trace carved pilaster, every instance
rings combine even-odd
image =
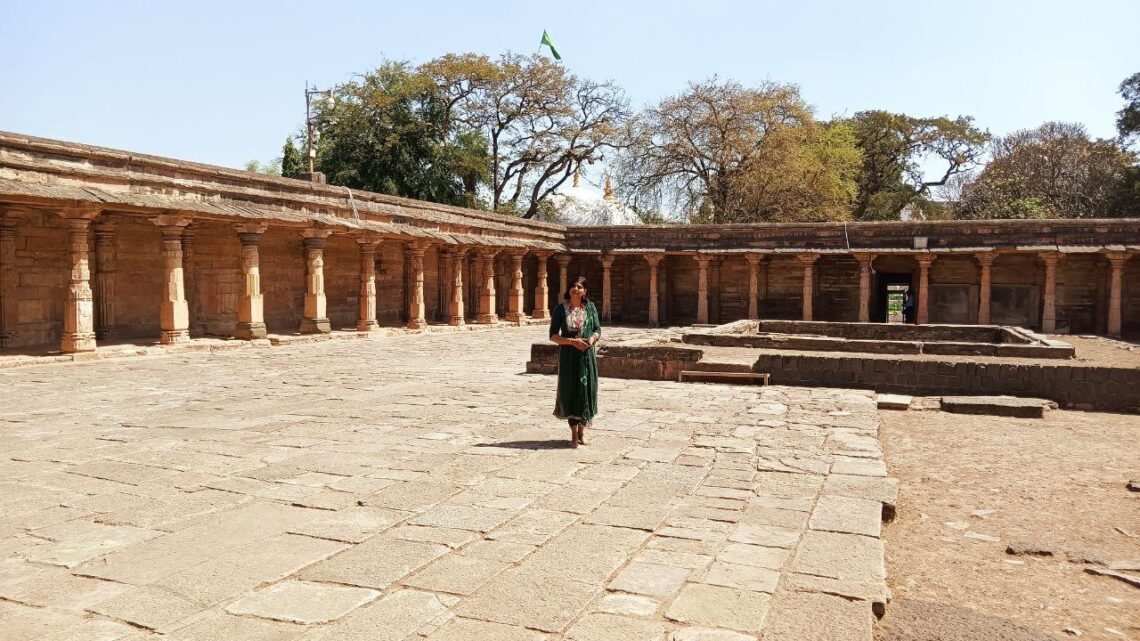
[[[1038,255],[1044,265],[1045,270],[1044,279],[1045,277],[1042,313],[1042,333],[1054,333],[1056,329],[1056,268],[1063,255],[1059,252],[1045,252]]]
[[[327,317],[327,302],[325,293],[323,268],[324,264],[323,252],[326,240],[332,231],[316,229],[310,229],[302,232],[306,269],[306,291],[304,301],[304,313],[300,328],[301,334],[329,333],[331,329],[330,321]]]
[[[1109,336],[1120,337],[1122,330],[1122,279],[1124,266],[1130,255],[1121,252],[1111,252],[1106,254],[1110,267],[1110,284],[1108,314],[1106,332]]]
[[[465,259],[467,252],[467,248],[456,248],[451,251],[452,273],[452,280],[451,295],[449,307],[449,325],[460,327],[465,326],[464,283],[463,276]]]
[[[573,257],[568,254],[561,254],[556,257],[556,261],[559,267],[559,288],[556,294],[558,300],[562,300],[568,288],[569,282],[569,274],[568,267]]]
[[[930,266],[936,258],[936,255],[930,254],[918,254],[915,257],[919,267],[919,275],[918,292],[916,304],[916,324],[923,325],[929,323],[929,272]]]
[[[707,324],[709,320],[708,289],[708,266],[711,258],[706,256],[697,255],[695,258],[698,266],[698,292],[696,320],[697,324]]]
[[[875,258],[875,254],[865,253],[855,253],[854,255],[859,265],[860,269],[859,301],[858,314],[858,322],[869,322],[871,279],[872,264]]]
[[[802,282],[802,320],[807,321],[813,320],[814,282],[814,264],[819,260],[819,254],[811,253],[800,254],[796,257],[801,261],[803,271]]]
[[[511,322],[519,322],[525,318],[524,309],[524,294],[522,280],[523,276],[522,267],[522,262],[526,252],[524,251],[510,251],[512,274],[511,286],[509,292],[507,320]]]
[[[18,277],[15,266],[17,233],[16,218],[12,213],[0,210],[0,348],[13,345],[15,341],[19,319],[17,303]]]
[[[982,325],[987,325],[991,323],[991,269],[997,255],[991,252],[974,254],[979,267],[979,299],[977,324]]]
[[[480,255],[482,266],[481,273],[483,281],[479,303],[479,312],[476,322],[482,324],[492,324],[498,321],[496,310],[496,291],[494,267],[495,257],[499,250],[488,248],[481,250]]]
[[[536,277],[537,281],[534,294],[534,301],[533,318],[540,319],[545,319],[549,317],[549,297],[548,274],[548,260],[551,255],[551,252],[534,252],[537,258],[537,266]]]
[[[235,337],[244,340],[262,339],[267,337],[267,330],[264,320],[264,301],[260,286],[259,245],[266,229],[265,225],[252,224],[239,226],[237,231],[241,246],[241,264],[243,287],[238,303]]]
[[[191,219],[174,216],[161,216],[153,221],[160,227],[163,264],[163,295],[160,308],[160,342],[164,344],[175,344],[189,341],[189,310],[185,292],[182,239],[184,231]]]
[[[651,327],[658,327],[660,323],[658,283],[658,268],[660,263],[664,257],[664,254],[658,253],[652,253],[644,256],[650,268],[649,278],[648,324]]]
[[[101,222],[94,225],[95,251],[95,274],[93,291],[95,300],[95,336],[100,341],[112,338],[116,321],[116,289],[117,255],[114,241],[116,224],[108,222]]]
[[[601,311],[602,321],[607,322],[611,321],[612,307],[612,298],[611,273],[614,257],[607,254],[601,257],[602,270],[602,309]]]
[[[370,238],[358,238],[357,241],[360,253],[360,273],[359,314],[357,326],[357,330],[365,332],[374,330],[378,327],[377,312],[377,296],[376,273],[375,267],[378,239]]]
[[[409,318],[407,326],[410,329],[423,329],[427,324],[425,314],[424,283],[424,274],[423,259],[428,245],[420,241],[406,246],[406,250],[411,277],[411,299],[409,309]]]
[[[748,318],[752,320],[757,320],[760,318],[759,311],[759,298],[760,266],[763,258],[763,254],[753,253],[751,252],[744,255],[749,266],[748,311]]]

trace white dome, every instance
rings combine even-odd
[[[612,197],[607,198],[604,192],[590,186],[581,185],[576,178],[574,185],[557,190],[550,198],[559,212],[564,224],[574,226],[631,225],[641,225],[639,217],[631,210]]]

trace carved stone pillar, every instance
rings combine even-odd
[[[88,237],[92,220],[98,212],[64,212],[68,229],[69,243],[70,273],[69,284],[65,302],[61,351],[68,353],[92,351],[96,349],[96,338],[94,332],[93,294],[90,286],[89,245]]]
[[[1046,252],[1038,255],[1044,264],[1045,270],[1045,280],[1042,313],[1042,333],[1054,333],[1056,329],[1056,267],[1063,255],[1058,252]]]
[[[534,294],[535,298],[534,303],[533,318],[538,319],[544,319],[549,318],[549,297],[548,274],[548,260],[550,256],[550,252],[534,252],[537,258],[537,282]]]
[[[324,266],[323,252],[327,238],[332,232],[328,230],[310,229],[302,232],[304,252],[306,263],[306,287],[303,317],[300,327],[300,333],[304,334],[331,333],[331,325],[327,315],[327,303],[324,284],[323,264]]]
[[[854,255],[860,267],[860,282],[858,316],[858,322],[864,323],[869,322],[870,297],[872,264],[875,258],[875,254],[865,253],[855,253]]]
[[[809,253],[807,254],[799,254],[798,257],[802,264],[803,273],[802,278],[802,320],[807,321],[813,320],[814,278],[814,265],[819,258],[819,254]]]
[[[198,261],[197,238],[197,225],[189,224],[183,231],[181,244],[183,256],[183,279],[188,312],[188,331],[191,336],[200,336],[205,334],[207,330],[204,315],[202,311],[202,302],[199,293],[199,276],[197,266]]]
[[[923,325],[929,323],[929,269],[936,256],[931,254],[920,254],[915,257],[919,267],[919,276],[918,293],[916,303],[916,324]]]
[[[601,320],[608,323],[611,319],[612,311],[612,299],[611,272],[614,259],[613,255],[602,255],[601,260],[602,268],[602,301]]]
[[[464,287],[463,274],[467,248],[456,248],[451,251],[452,273],[452,288],[449,309],[449,325],[460,327],[465,325]]]
[[[184,278],[182,235],[190,220],[172,215],[158,216],[154,221],[160,228],[163,260],[163,294],[160,310],[160,343],[165,344],[175,344],[189,341],[189,309],[186,297]]]
[[[708,293],[708,266],[711,259],[705,256],[698,255],[694,257],[698,267],[698,282],[696,318],[696,324],[707,324],[709,316]]]
[[[1106,254],[1111,269],[1109,299],[1106,333],[1113,337],[1120,337],[1122,330],[1122,282],[1123,268],[1130,255],[1120,252],[1112,252]]]
[[[267,337],[267,330],[264,320],[264,303],[260,285],[259,245],[266,229],[266,224],[246,224],[237,226],[237,232],[241,246],[240,260],[242,273],[242,288],[237,307],[237,320],[234,337],[243,340],[263,339]]]
[[[977,323],[980,325],[987,325],[991,323],[991,267],[997,256],[993,253],[988,252],[974,254],[979,266],[979,293],[978,316]]]
[[[115,223],[101,222],[94,225],[95,249],[95,271],[93,292],[95,300],[95,333],[98,341],[111,339],[116,322],[115,291],[116,255],[114,241]]]
[[[658,327],[660,323],[659,314],[658,289],[658,267],[665,255],[658,253],[644,255],[650,269],[649,278],[648,325],[651,327]]]
[[[507,320],[511,322],[519,322],[525,318],[524,310],[524,296],[522,280],[523,276],[522,267],[522,262],[526,252],[524,251],[513,251],[510,253],[512,272],[511,286],[509,291]]]
[[[407,328],[412,329],[423,329],[427,324],[425,315],[424,278],[423,258],[428,245],[419,241],[406,247],[411,276],[411,299],[409,309]]]
[[[377,290],[375,265],[378,240],[374,238],[358,237],[357,241],[360,253],[360,275],[359,310],[357,330],[365,332],[378,328],[377,313]]]
[[[748,319],[753,320],[759,320],[759,288],[760,276],[759,269],[763,258],[763,254],[753,253],[746,253],[745,257],[749,265],[748,310]]]
[[[496,310],[496,293],[494,263],[498,249],[483,249],[480,254],[483,266],[481,271],[483,282],[479,304],[479,313],[476,322],[480,324],[492,324],[498,321]]]
[[[568,267],[572,258],[568,253],[557,256],[556,261],[559,267],[559,288],[556,295],[560,301],[564,297],[569,285],[569,276]]]
[[[16,218],[9,212],[0,209],[0,348],[14,345],[18,322],[18,311],[16,294],[18,290],[18,275],[15,269],[16,244],[17,236]]]

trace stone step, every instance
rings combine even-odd
[[[1022,418],[1044,418],[1046,412],[1056,408],[1057,404],[1049,400],[1033,398],[1021,398],[1009,396],[944,396],[941,400],[941,408],[944,412],[963,414],[1000,416]]]
[[[876,395],[877,409],[906,410],[910,409],[913,399],[911,395],[891,394],[880,393]]]
[[[681,370],[679,377],[679,382],[721,383],[736,384],[768,385],[769,374],[765,373],[722,371],[690,370]]]

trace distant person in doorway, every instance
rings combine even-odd
[[[568,421],[571,432],[571,448],[586,444],[584,431],[597,413],[597,390],[598,386],[595,348],[601,337],[601,327],[598,313],[595,306],[587,297],[586,279],[580,276],[572,282],[564,296],[564,302],[555,307],[552,314],[549,334],[552,341],[559,345],[558,378],[554,416]]]
[[[908,290],[905,295],[902,310],[904,323],[911,324],[915,323],[915,301],[913,293]]]

